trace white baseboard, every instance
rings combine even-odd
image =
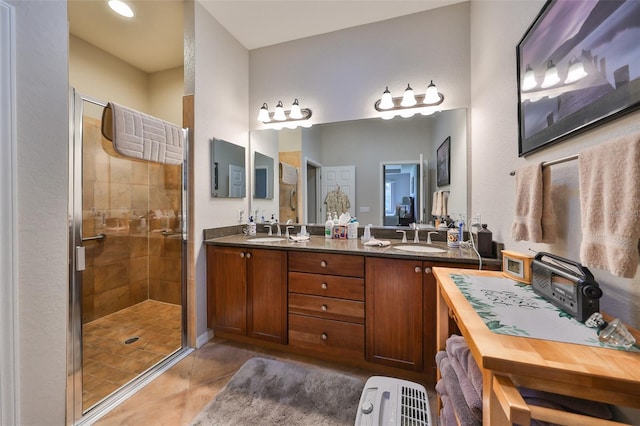
[[[205,333],[204,333],[199,336],[198,337],[196,341],[196,348],[199,348],[205,344],[210,340],[213,338],[213,330],[209,329],[207,329]]]

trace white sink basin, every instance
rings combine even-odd
[[[250,242],[257,242],[255,243],[264,242],[273,242],[284,241],[287,239],[284,237],[255,237],[257,238],[252,238],[247,241]]]
[[[439,248],[431,246],[421,245],[397,245],[393,248],[400,250],[409,252],[422,253],[442,253],[446,252],[446,250]]]

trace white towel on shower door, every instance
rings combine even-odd
[[[114,103],[109,103],[105,111],[111,110],[113,127],[112,140],[115,150],[122,155],[133,158],[168,164],[180,165],[183,161],[184,130],[178,126],[157,118]]]
[[[281,171],[280,175],[282,180],[282,183],[286,184],[290,184],[294,185],[297,184],[297,177],[298,179],[297,169],[295,166],[282,162],[281,163]]]

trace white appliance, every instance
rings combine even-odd
[[[361,396],[354,426],[374,425],[379,426],[432,426],[429,399],[425,388],[420,384],[400,379],[381,376],[372,376],[367,380]]]

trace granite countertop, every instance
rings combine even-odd
[[[204,243],[210,245],[247,247],[267,249],[320,252],[336,252],[344,254],[352,254],[369,256],[399,258],[404,259],[414,259],[455,263],[475,263],[479,260],[472,248],[448,248],[445,242],[436,242],[428,246],[446,250],[444,252],[436,253],[408,252],[398,249],[397,246],[404,245],[416,245],[412,242],[402,243],[400,239],[385,239],[391,242],[391,246],[380,247],[365,246],[360,239],[327,239],[322,235],[311,235],[310,240],[303,242],[296,242],[288,241],[283,235],[281,240],[277,240],[265,242],[257,242],[251,240],[267,237],[261,233],[254,237],[248,237],[241,234],[237,234],[214,238],[205,239]],[[501,260],[483,258],[483,265],[501,265]],[[418,245],[427,246],[426,242],[422,242]]]

